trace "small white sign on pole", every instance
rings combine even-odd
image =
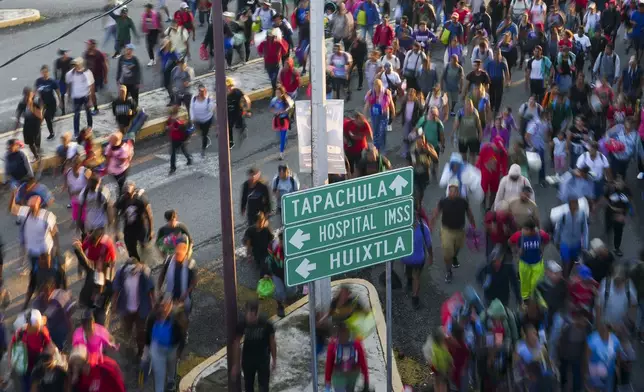
[[[327,139],[327,148],[328,174],[346,174],[343,140],[344,104],[344,100],[327,100],[326,105]],[[309,100],[296,101],[295,108],[295,114],[298,138],[299,173],[311,173],[312,167],[312,153],[311,104]]]

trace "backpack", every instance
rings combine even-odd
[[[598,69],[601,70],[601,61],[603,60],[604,52],[601,52],[599,56],[598,55],[599,67]],[[613,61],[613,65],[615,68],[616,64],[617,55],[615,54],[614,53],[612,57]]]
[[[585,54],[584,48],[579,40],[574,39],[573,42],[572,52],[578,57],[579,56],[584,56]]]
[[[515,313],[507,308],[507,306],[504,306],[506,317],[506,323],[504,323],[504,328],[508,324],[506,329],[505,334],[509,336],[513,344],[517,342],[520,339],[518,327],[521,324],[517,321],[517,317]],[[480,318],[483,327],[486,332],[489,328],[489,324],[488,309],[486,308]]]
[[[610,290],[612,282],[612,279],[607,279],[606,281],[604,293],[604,302],[603,306],[604,310],[606,309],[608,298],[609,300],[610,294]],[[631,298],[630,283],[630,279],[627,279],[625,283],[625,288],[627,299],[628,309],[630,309],[632,302]]]
[[[294,192],[296,189],[296,184],[295,180],[293,176],[289,176],[290,183],[293,190]],[[276,192],[279,181],[279,177],[276,177],[273,182],[272,188],[274,192],[275,190]]]
[[[104,197],[103,190],[103,185],[99,185],[98,189],[96,190],[97,198],[97,203],[102,206],[103,210],[107,211],[108,204],[108,200]],[[87,197],[90,191],[90,189],[86,187],[85,188],[82,194],[82,202],[78,209],[82,212],[87,202]]]
[[[31,209],[27,214],[22,220],[19,232],[19,236],[21,244],[24,244],[25,236],[25,230],[26,222],[29,217],[31,214]],[[46,210],[45,209],[45,213],[43,219],[42,219],[45,223],[47,226],[48,219],[51,213],[50,211]],[[46,231],[49,232],[49,230]]]
[[[29,365],[28,350],[26,343],[24,341],[24,337],[26,333],[26,327],[18,332],[18,336],[15,343],[13,344],[11,352],[11,367],[16,374],[20,376],[23,376],[27,374]],[[25,319],[28,320],[30,319],[30,311],[25,312]],[[39,331],[38,333],[41,338],[43,347],[44,345],[44,340],[42,332]]]

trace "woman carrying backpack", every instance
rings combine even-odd
[[[31,392],[31,373],[37,362],[40,355],[51,346],[53,345],[49,332],[46,326],[46,318],[41,315],[40,311],[34,309],[25,311],[23,316],[25,324],[17,330],[14,334],[8,349],[8,360],[11,365],[13,377],[16,386],[22,386],[14,388],[17,391]]]
[[[300,190],[300,183],[295,174],[291,172],[291,171],[287,164],[283,164],[278,166],[278,171],[277,175],[273,178],[272,182],[272,191],[276,197],[277,205],[277,209],[278,213],[281,213],[281,197],[286,194],[298,191]]]
[[[269,107],[273,115],[273,130],[279,132],[280,148],[279,160],[284,160],[284,152],[287,140],[287,133],[290,126],[290,112],[294,106],[294,102],[287,93],[283,86],[278,86],[275,92],[275,96],[271,101]]]

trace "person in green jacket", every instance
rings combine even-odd
[[[125,6],[120,9],[120,16],[113,13],[109,14],[116,22],[116,40],[117,38],[116,50],[112,58],[116,58],[120,57],[122,49],[128,44],[131,43],[131,33],[135,36],[137,41],[139,40],[139,36],[136,30],[135,25],[131,18],[128,15],[128,8]]]
[[[419,128],[425,137],[426,142],[434,147],[437,153],[443,152],[445,148],[444,127],[439,115],[439,109],[435,106],[431,106],[426,115],[421,117],[416,124],[414,131],[415,135],[418,135]]]

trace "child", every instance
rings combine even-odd
[[[557,137],[553,139],[553,150],[555,171],[557,176],[561,175],[567,171],[567,143],[565,139],[565,133],[562,131],[560,131],[557,136]]]
[[[506,149],[509,148],[510,137],[510,133],[508,128],[503,125],[502,117],[500,116],[495,119],[494,125],[488,125],[485,131],[486,135],[489,135],[489,141],[492,142],[497,136],[503,138],[503,144]]]
[[[523,142],[517,141],[514,145],[512,150],[509,155],[510,160],[509,165],[516,164],[521,167],[521,173],[524,177],[528,178],[528,168],[527,157],[525,151],[525,146]]]
[[[514,131],[518,131],[518,128],[512,115],[512,108],[508,107],[507,107],[505,111],[503,113],[503,119],[504,127],[510,131],[510,132]]]

